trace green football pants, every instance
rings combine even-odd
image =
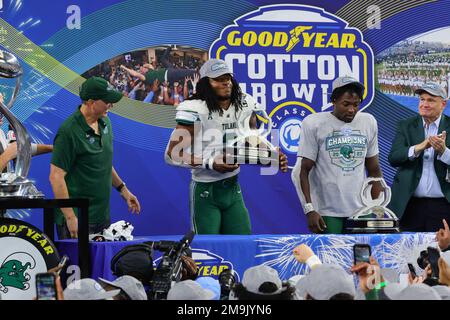
[[[323,232],[326,234],[342,234],[346,231],[344,230],[345,226],[344,223],[347,218],[334,217],[326,216],[322,216],[323,220],[324,220],[327,227],[325,231]]]
[[[191,181],[190,190],[190,202],[191,220],[195,234],[234,234],[247,235],[251,234],[251,225],[248,211],[243,200],[241,189],[236,176],[210,183],[206,183]]]

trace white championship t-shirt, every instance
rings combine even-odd
[[[314,161],[315,165],[309,175],[312,202],[317,212],[324,216],[343,217],[348,217],[363,206],[360,196],[361,188],[366,177],[365,164],[365,159],[378,155],[377,122],[373,116],[359,111],[351,123],[342,122],[328,111],[307,116],[302,123],[298,154],[299,157],[307,158]]]

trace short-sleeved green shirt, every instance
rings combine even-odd
[[[155,79],[158,79],[160,83],[162,83],[166,81],[165,77],[167,69],[165,68],[160,68],[162,69],[154,70],[149,70],[145,75],[145,82],[151,84],[152,84]]]
[[[79,109],[65,120],[59,129],[54,140],[54,147],[52,155],[51,163],[56,166],[62,169],[66,172],[65,180],[67,185],[70,198],[87,198],[90,200],[89,213],[89,224],[96,224],[108,222],[110,218],[110,196],[112,184],[112,179],[113,137],[111,123],[109,118],[105,117],[98,120],[99,128],[99,135],[95,134],[94,130],[89,126]],[[62,225],[64,222],[64,217],[61,210],[56,210],[55,220],[57,224]],[[74,208],[76,215],[78,211]]]

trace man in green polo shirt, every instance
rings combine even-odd
[[[80,94],[82,104],[75,113],[65,120],[59,129],[55,138],[50,171],[50,180],[55,198],[61,199],[70,198],[86,198],[90,199],[89,214],[89,234],[98,233],[110,226],[110,200],[111,186],[115,187],[127,203],[129,210],[135,213],[140,213],[140,205],[138,200],[127,188],[112,166],[113,150],[113,139],[111,123],[107,115],[109,109],[122,98],[122,94],[114,90],[106,80],[98,77],[91,77],[81,85]],[[78,231],[78,222],[76,214],[73,208],[64,208],[57,210],[55,219],[59,239],[76,238]]]

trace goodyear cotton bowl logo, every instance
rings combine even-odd
[[[201,249],[196,249],[192,248],[192,258],[198,266],[198,277],[212,277],[218,279],[219,275],[225,270],[229,269],[232,270],[237,282],[240,281],[238,273],[235,271],[232,263],[223,259],[223,257],[217,255],[207,250]],[[154,266],[157,267],[162,257],[160,257],[154,260]]]
[[[221,257],[209,251],[200,249],[192,249],[192,257],[196,263],[199,269],[198,272],[198,276],[203,277],[212,277],[218,280],[218,277],[223,271],[228,269],[233,270],[236,278],[236,281],[240,281],[238,274],[234,271],[233,264],[230,262],[225,260]]]
[[[241,85],[243,91],[255,97],[260,104],[265,107],[273,122],[273,129],[279,129],[280,145],[289,158],[291,166],[295,164],[295,155],[301,142],[300,131],[303,119],[310,114],[325,111],[331,111],[330,97],[332,81],[339,76],[353,76],[365,85],[364,100],[359,109],[363,109],[370,104],[374,95],[373,68],[373,54],[371,49],[363,40],[361,32],[357,29],[348,27],[348,23],[336,16],[316,7],[301,5],[286,5],[264,6],[235,20],[235,24],[227,27],[222,32],[220,38],[215,41],[210,49],[210,57],[223,59],[227,62]]]

